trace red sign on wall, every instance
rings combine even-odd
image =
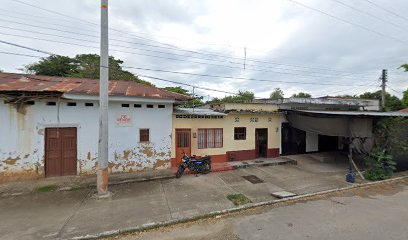
[[[119,114],[119,115],[116,119],[116,125],[119,127],[127,127],[132,125],[131,117],[130,114]]]

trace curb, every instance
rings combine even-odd
[[[273,205],[280,203],[289,202],[295,202],[304,199],[308,198],[327,194],[335,192],[338,192],[367,187],[375,185],[379,185],[392,182],[408,179],[408,176],[404,176],[391,179],[367,183],[355,184],[346,187],[333,189],[312,193],[300,195],[295,196],[287,198],[261,202],[238,207],[231,208],[223,210],[215,211],[191,217],[185,217],[187,218],[151,223],[143,224],[138,226],[114,230],[101,232],[101,233],[92,235],[88,235],[71,238],[70,239],[80,240],[93,239],[98,239],[104,237],[109,237],[127,233],[137,232],[151,229],[173,225],[183,223],[189,222],[212,217],[220,215],[224,215],[244,210],[252,209],[257,207]]]

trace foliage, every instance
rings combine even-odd
[[[404,91],[403,94],[402,102],[404,106],[404,108],[408,108],[408,89]]]
[[[35,189],[34,192],[41,193],[49,192],[53,192],[57,190],[58,188],[58,186],[54,185],[48,185],[46,186],[40,187]]]
[[[202,105],[204,104],[203,100],[203,96],[198,96],[197,94],[193,94],[196,96],[192,96],[194,95],[188,91],[190,90],[185,89],[180,86],[176,86],[178,87],[169,87],[163,88],[168,91],[177,93],[193,97],[194,99],[190,100],[180,107],[190,108]]]
[[[249,198],[244,195],[240,193],[238,194],[231,194],[227,195],[227,199],[231,201],[236,206],[243,205],[248,203],[252,203],[252,202]]]
[[[79,54],[73,58],[65,56],[53,55],[46,58],[42,58],[40,61],[26,66],[26,71],[38,75],[56,76],[71,77],[86,78],[99,79],[100,69],[100,57],[96,54]],[[123,61],[110,56],[109,59],[109,79],[114,80],[120,80],[133,81],[147,85],[154,86],[151,83],[140,79],[130,72],[122,69]]]
[[[358,96],[356,95],[342,94],[344,95],[337,95],[334,97],[339,98],[358,98]]]
[[[392,173],[395,169],[396,164],[393,159],[393,156],[400,154],[408,153],[408,140],[401,135],[402,131],[400,130],[407,126],[408,121],[403,118],[385,118],[378,121],[375,126],[374,133],[374,146],[371,152],[366,157],[366,168],[365,177],[370,180],[382,180],[391,177]]]
[[[380,149],[376,148],[371,151],[371,152],[366,158],[366,165],[365,178],[372,181],[375,181],[387,179],[391,177],[394,170],[395,172],[396,169],[396,164],[393,160],[392,155],[387,153],[385,149]]]
[[[398,68],[403,68],[405,72],[408,72],[408,64],[404,64],[402,65]]]
[[[303,92],[300,92],[296,94],[291,95],[293,96],[291,97],[298,98],[310,98],[312,97],[311,94]]]
[[[397,111],[404,108],[402,101],[397,97],[388,93],[386,93],[385,96],[386,103],[385,106],[385,111]],[[379,99],[381,104],[381,90],[374,92],[367,92],[363,94],[360,95],[359,98],[374,99]]]
[[[227,96],[223,98],[214,98],[210,101],[207,103],[211,104],[230,103],[237,103],[241,102],[250,101],[254,100],[255,97],[253,92],[249,91],[238,91],[240,92],[236,95]]]
[[[284,97],[284,95],[283,91],[279,88],[275,88],[273,92],[270,94],[270,98],[273,99],[280,99]]]

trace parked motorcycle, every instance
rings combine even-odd
[[[186,168],[187,168],[192,172],[196,174],[200,173],[205,174],[209,173],[211,170],[211,157],[209,156],[205,156],[201,158],[197,159],[196,158],[195,156],[189,156],[185,154],[184,154],[182,158],[182,162],[179,167],[176,173],[176,178],[180,178],[183,174]]]

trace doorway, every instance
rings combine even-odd
[[[301,154],[306,153],[306,132],[290,126],[289,123],[282,123],[281,134],[282,154],[280,155],[286,155]]]
[[[176,136],[175,140],[176,150],[176,158],[175,163],[177,167],[181,162],[182,156],[183,158],[184,153],[190,156],[191,154],[191,129],[176,129]]]
[[[268,143],[268,129],[266,128],[258,128],[260,129],[255,129],[255,144],[256,158],[265,158],[267,157]]]
[[[48,177],[58,176],[75,175],[77,174],[77,129],[73,127],[71,128],[45,128],[45,176]]]

